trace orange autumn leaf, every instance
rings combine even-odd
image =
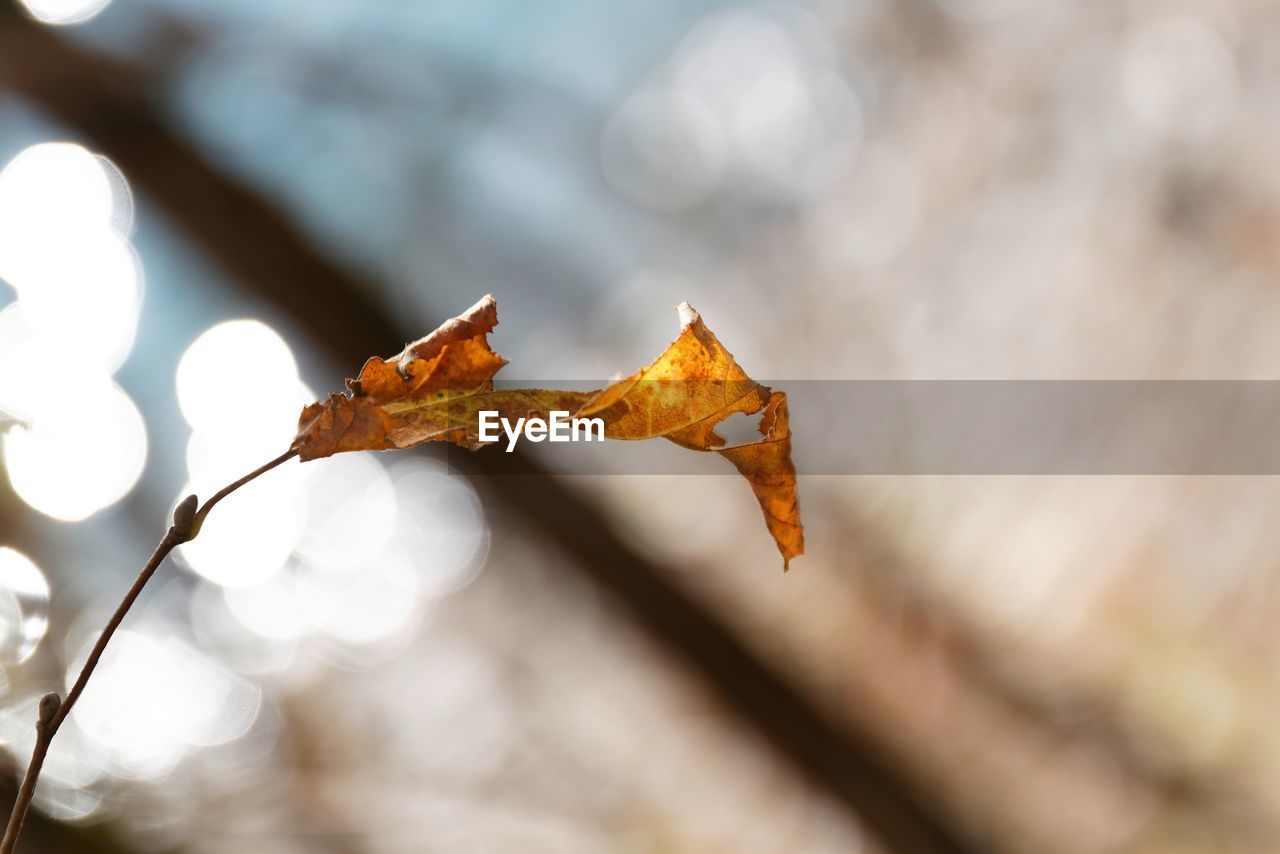
[[[803,553],[803,531],[800,523],[785,393],[773,392],[750,378],[687,302],[678,307],[681,323],[681,335],[651,364],[600,392],[578,412],[579,416],[604,418],[607,438],[638,439],[661,437],[693,450],[715,451],[728,458],[751,485],[787,567],[790,559]],[[753,415],[764,410],[759,427],[763,438],[754,443],[729,448],[714,429],[735,413]]]
[[[474,450],[488,443],[480,439],[479,412],[492,410],[504,418],[548,418],[554,410],[603,420],[605,437],[617,439],[664,438],[689,449],[722,454],[749,481],[786,565],[804,551],[785,393],[771,391],[750,378],[686,302],[679,307],[682,325],[679,337],[650,365],[600,391],[581,392],[538,389],[494,389],[493,376],[508,362],[489,347],[488,335],[498,323],[495,302],[490,295],[390,359],[370,358],[349,385],[349,395],[336,394],[303,409],[294,446],[303,461],[345,451],[405,448],[431,441],[448,441]],[[760,441],[728,448],[714,428],[737,413],[760,415]]]
[[[508,362],[489,347],[487,335],[497,325],[496,302],[487,295],[461,316],[453,318],[391,359],[369,358],[356,379],[348,381],[349,395],[333,394],[327,400],[304,407],[294,445],[304,462],[343,451],[405,448],[431,441],[449,441],[470,448],[480,448],[476,412],[493,409],[507,415],[546,417],[550,410],[577,411],[595,392],[554,391],[535,389],[494,391],[492,377]]]

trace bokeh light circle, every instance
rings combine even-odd
[[[124,237],[109,229],[103,228],[56,240],[47,240],[36,250],[30,243],[19,268],[8,279],[16,287],[27,322],[41,334],[75,343],[74,351],[78,359],[90,359],[111,371],[119,368],[132,348],[142,296],[141,266],[132,247]]]
[[[76,144],[59,142],[33,145],[19,153],[0,172],[0,258],[21,250],[24,240],[35,234],[46,233],[60,236],[109,227],[113,220],[118,191],[114,189],[112,175],[104,169],[102,159]]]
[[[46,399],[28,418],[30,423],[10,429],[4,444],[4,460],[13,489],[25,502],[42,513],[64,521],[78,521],[114,503],[127,494],[141,475],[147,455],[147,435],[142,417],[133,401],[106,375],[82,368],[76,377],[74,392]]]
[[[439,463],[412,459],[397,462],[389,470],[400,504],[400,522],[396,542],[409,555],[426,593],[436,595],[460,588],[474,579],[482,567],[489,546],[489,531],[481,502],[469,482]]]
[[[182,545],[179,552],[184,562],[199,575],[217,584],[225,586],[243,586],[259,584],[277,573],[287,562],[299,537],[305,510],[305,500],[297,478],[285,475],[260,478],[237,492],[234,501],[223,502],[205,521],[198,538]],[[190,486],[182,492],[209,495],[209,491]]]
[[[321,570],[339,572],[352,569],[384,549],[391,538],[397,521],[396,493],[384,468],[372,454],[338,454],[311,470],[307,485],[307,521],[296,551],[311,566]]]
[[[101,751],[115,774],[132,779],[157,779],[165,775],[194,748],[222,743],[244,735],[261,707],[261,691],[167,631],[141,628],[119,630],[102,656],[94,681],[87,687],[76,710],[76,721],[87,738]],[[66,672],[67,686],[73,683],[89,651],[88,644]]]
[[[660,212],[674,212],[690,209],[705,200],[719,185],[725,168],[724,139],[719,123],[699,101],[668,91],[641,92],[623,103],[605,126],[601,141],[602,168],[606,179],[623,197],[643,208]]]
[[[0,664],[9,665],[22,663],[32,654],[45,635],[48,625],[49,589],[46,578],[37,565],[23,554],[11,548],[0,546]]]
[[[296,361],[288,345],[279,334],[265,324],[255,320],[236,320],[217,324],[197,338],[182,356],[177,371],[177,394],[182,413],[194,430],[219,435],[230,433],[260,432],[262,423],[296,422],[298,409],[293,391],[298,385]]]
[[[111,0],[20,0],[25,8],[39,21],[46,24],[63,25],[82,23],[97,15],[110,4]]]
[[[407,632],[415,626],[415,619],[420,613],[420,582],[411,562],[405,554],[383,554],[365,564],[360,570],[340,575],[314,572],[299,574],[297,594],[307,620],[314,630],[334,640],[357,646],[372,645],[406,637]]]

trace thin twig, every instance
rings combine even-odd
[[[297,455],[298,451],[295,447],[291,447],[288,451],[228,485],[213,495],[199,510],[194,517],[191,536],[192,540],[198,534],[204,520],[215,505],[230,494],[246,484]],[[1,848],[0,854],[6,854]]]
[[[65,700],[61,702],[56,694],[46,695],[41,702],[39,719],[36,724],[37,736],[31,760],[20,788],[0,846],[0,854],[11,854],[14,850],[33,796],[43,763],[53,738],[82,694],[108,643],[143,589],[173,548],[196,537],[205,518],[216,503],[257,477],[296,456],[297,451],[292,449],[223,488],[194,513],[194,495],[181,505],[174,515],[174,522],[144,566],[103,630]]]

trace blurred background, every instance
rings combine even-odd
[[[595,383],[653,359],[678,331],[673,305],[689,299],[752,375],[765,381],[884,379],[1273,379],[1278,369],[1280,171],[1266,167],[1280,140],[1280,6],[1266,0],[814,0],[810,2],[258,2],[190,0],[2,0],[0,19],[0,736],[8,800],[31,751],[37,698],[66,687],[182,495],[209,493],[286,447],[302,404],[335,390],[372,354],[388,356],[491,291],[504,321],[492,338],[517,380]],[[361,454],[283,467],[232,497],[157,576],[127,621],[49,756],[21,850],[125,852],[1169,852],[1280,851],[1277,483],[1270,477],[835,476],[805,465],[806,441],[841,431],[795,412],[808,552],[785,577],[748,489],[734,478],[671,474],[558,476],[533,454]]]

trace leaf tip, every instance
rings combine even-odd
[[[698,321],[700,316],[697,311],[693,308],[689,302],[683,301],[676,308],[680,321],[682,329],[689,327]]]
[[[497,312],[497,303],[495,297],[490,293],[485,295],[461,316],[480,318],[491,328],[498,325]]]

